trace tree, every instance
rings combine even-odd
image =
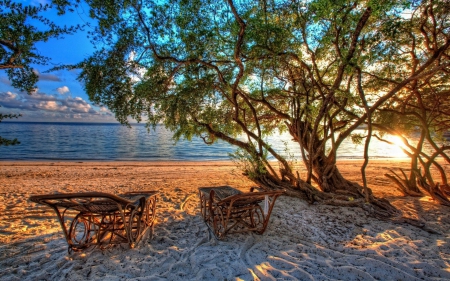
[[[429,2],[418,3],[391,1],[343,1],[320,0],[304,2],[244,1],[170,1],[126,1],[119,6],[94,0],[88,2],[99,23],[99,35],[104,36],[106,46],[77,66],[84,68],[79,79],[85,82],[86,91],[94,102],[106,105],[115,113],[118,120],[126,124],[128,116],[141,121],[143,114],[153,126],[161,122],[175,133],[175,138],[188,138],[199,135],[208,144],[220,139],[240,148],[238,156],[250,159],[253,179],[271,188],[284,188],[311,201],[319,200],[330,204],[362,206],[378,216],[388,217],[398,213],[387,201],[374,197],[365,182],[364,168],[368,160],[368,154],[362,170],[364,186],[346,180],[336,167],[337,149],[344,140],[351,137],[371,138],[371,129],[368,136],[357,136],[353,133],[360,125],[368,124],[369,128],[382,105],[399,95],[403,89],[419,79],[428,79],[448,69],[448,59],[445,55],[450,45],[450,37],[446,28],[429,51],[423,53],[412,45],[407,51],[403,49],[406,35],[421,27],[419,23],[406,19],[402,13],[408,8],[418,9]],[[265,137],[279,131],[288,131],[300,148],[303,162],[308,172],[303,178],[294,172],[285,158],[271,147]],[[280,162],[281,170],[278,174],[267,156],[273,157]],[[413,72],[402,66],[412,62],[412,57],[416,66]],[[407,52],[420,53],[416,58]],[[422,39],[428,39],[427,35],[419,35]],[[449,11],[440,11],[443,15]]]

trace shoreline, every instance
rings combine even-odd
[[[163,160],[147,161],[135,160],[137,161],[119,160],[54,160],[4,160],[6,161],[0,160],[0,166],[4,166],[13,165],[17,166],[24,165],[79,165],[77,166],[88,165],[90,166],[95,165],[109,165],[138,166],[168,166],[191,165],[208,165],[212,163],[215,164],[234,165],[232,161],[217,160],[197,161],[185,161],[173,160],[169,161]]]
[[[105,164],[112,165],[114,164],[135,165],[133,164],[154,166],[161,165],[187,165],[194,164],[207,165],[207,163],[230,165],[230,164],[234,165],[235,161],[231,160],[147,160],[149,161],[141,160],[55,160],[38,159],[34,160],[0,160],[0,166],[15,165],[51,164],[54,165],[77,164],[96,164],[100,165]],[[369,163],[378,164],[381,162],[409,162],[409,158],[375,158],[373,159],[369,159]],[[364,159],[360,158],[346,158],[344,159],[337,159],[337,164],[359,162],[363,163]],[[274,164],[279,163],[275,160],[269,160],[270,163]],[[294,166],[300,166],[303,164],[297,164]]]

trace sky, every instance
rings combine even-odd
[[[62,39],[52,39],[47,42],[38,42],[36,46],[40,54],[50,58],[50,64],[33,66],[40,79],[37,85],[37,91],[31,95],[13,88],[4,70],[0,70],[0,114],[22,114],[18,119],[6,119],[2,121],[35,122],[97,122],[116,123],[114,116],[107,108],[96,106],[90,102],[81,82],[76,80],[79,70],[68,71],[64,70],[47,73],[45,71],[57,65],[78,63],[94,52],[94,48],[87,37],[87,30],[71,35],[67,35]],[[67,13],[62,16],[57,16],[54,10],[44,15],[60,26],[82,24],[89,21],[88,9],[79,8],[73,13]],[[28,5],[47,4],[49,0],[29,0],[27,1],[16,1]]]

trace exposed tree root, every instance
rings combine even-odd
[[[448,197],[450,197],[450,185],[446,184],[442,184],[440,185],[439,186],[439,190]]]
[[[447,191],[446,186],[440,187],[438,183],[434,185],[428,183],[425,177],[421,175],[420,171],[414,171],[417,177],[417,181],[419,186],[424,190],[437,202],[442,205],[449,206],[450,206],[450,201],[447,196]]]
[[[398,218],[394,218],[389,221],[393,221],[391,222],[401,224],[405,223],[420,228],[425,231],[432,234],[441,234],[441,233],[433,229],[428,227],[425,223],[419,220],[404,217],[400,217]]]
[[[379,198],[372,196],[370,196],[370,204],[365,203],[363,206],[363,210],[365,206],[372,206],[372,208],[370,212],[369,210],[369,214],[379,219],[389,219],[389,220],[398,218],[402,216],[402,212],[396,208],[392,205],[391,205],[389,201],[383,198]]]
[[[311,204],[315,202],[328,205],[346,207],[359,207],[366,211],[371,216],[377,219],[391,221],[395,223],[406,223],[432,233],[439,233],[427,227],[425,223],[419,220],[403,217],[402,212],[395,207],[386,199],[373,196],[371,191],[369,188],[369,202],[365,202],[364,189],[356,183],[348,183],[352,185],[352,189],[356,187],[359,189],[359,194],[345,190],[338,190],[334,193],[327,193],[323,192],[301,180],[297,180],[297,185],[293,185],[289,182],[285,181],[280,181],[267,175],[263,175],[254,181],[268,189],[284,189],[288,196],[299,198],[307,201]]]
[[[450,196],[450,187],[447,185],[429,184],[426,178],[421,174],[419,170],[414,170],[416,177],[418,186],[428,194],[438,203],[446,206],[450,206],[450,201],[447,197]],[[418,190],[417,186],[411,186],[403,170],[401,170],[405,179],[403,179],[392,170],[389,170],[392,174],[385,174],[385,176],[395,183],[395,187],[405,196],[421,197],[425,195],[419,189],[418,193],[416,190]]]
[[[390,168],[390,172],[394,175],[387,174],[383,174],[388,178],[394,183],[395,183],[395,187],[405,196],[409,196],[422,197],[423,195],[424,194],[419,191],[421,190],[417,191],[417,187],[415,186],[411,186],[403,170],[401,170],[404,176],[404,180],[392,170]]]

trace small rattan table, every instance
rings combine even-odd
[[[263,234],[268,224],[271,213],[275,202],[278,197],[285,192],[282,190],[255,192],[253,188],[249,192],[245,193],[229,186],[220,186],[216,187],[199,187],[199,193],[201,213],[206,224],[217,239],[221,239],[230,233],[253,231],[259,234]]]

